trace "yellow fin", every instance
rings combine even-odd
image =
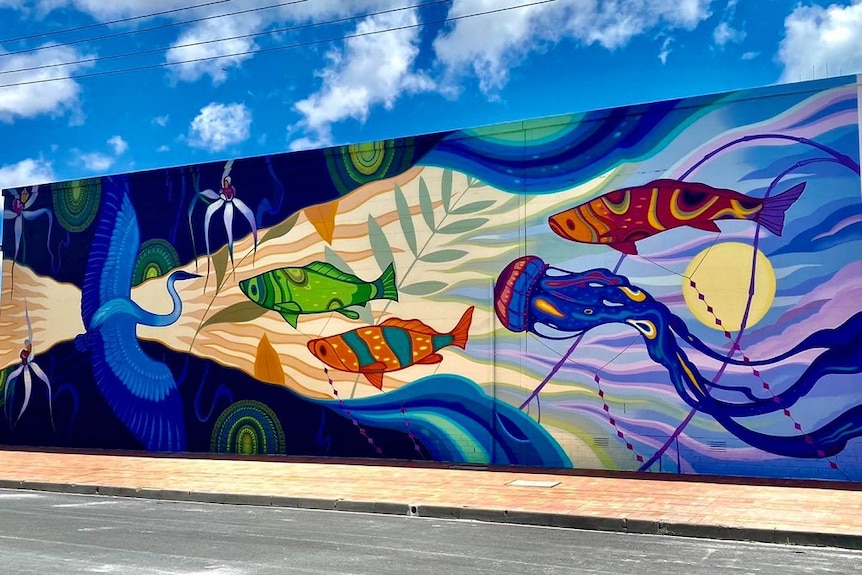
[[[261,381],[278,385],[285,385],[285,374],[279,356],[271,344],[266,334],[264,334],[259,343],[254,364],[254,372],[255,378]]]
[[[335,220],[338,210],[338,201],[336,200],[325,204],[308,207],[304,211],[306,217],[316,230],[321,237],[330,245],[333,241],[335,225]]]

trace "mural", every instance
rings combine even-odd
[[[862,260],[859,79],[849,77],[387,141],[5,190],[3,283],[0,303],[0,444],[152,451],[359,457],[700,474],[862,481]]]

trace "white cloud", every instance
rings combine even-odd
[[[168,145],[164,145],[164,144],[160,146],[159,146],[156,151],[160,153],[162,153],[170,151],[170,147]]]
[[[723,21],[715,28],[713,35],[714,40],[717,45],[722,47],[731,42],[736,43],[742,42],[746,36],[746,32],[740,29],[736,29],[730,26],[729,22]]]
[[[610,50],[624,46],[631,38],[650,30],[693,29],[710,15],[710,0],[558,0],[556,2],[511,10],[490,15],[459,20],[434,40],[434,48],[439,61],[447,70],[447,80],[454,85],[460,75],[469,70],[478,77],[480,88],[486,93],[498,90],[507,83],[509,70],[530,54],[568,37],[583,45],[596,44]],[[524,0],[454,0],[449,13],[450,18],[473,13],[522,5]]]
[[[330,127],[332,123],[349,118],[365,121],[373,105],[380,104],[389,110],[403,93],[412,93],[434,89],[434,83],[426,76],[413,71],[415,60],[419,53],[419,28],[409,28],[347,39],[343,50],[332,50],[326,55],[330,65],[317,73],[323,80],[319,91],[296,103],[295,108],[304,118],[291,129],[305,131],[306,135],[292,142],[291,149],[297,149],[329,144],[331,140]],[[376,31],[416,25],[419,21],[418,12],[414,9],[368,17],[357,25],[355,34],[367,34]]]
[[[30,185],[54,181],[55,177],[51,163],[40,158],[37,159],[29,158],[20,161],[14,164],[0,166],[0,189],[10,188]]]
[[[161,127],[165,127],[168,124],[170,117],[167,113],[166,115],[158,116],[154,117],[152,121],[155,124]]]
[[[79,60],[88,57],[73,49],[66,47],[51,47],[46,49],[26,54],[7,55],[0,49],[0,71],[16,70],[41,67],[37,70],[6,73],[0,76],[0,84],[6,85],[24,83],[28,84],[0,88],[0,121],[10,123],[17,118],[33,118],[44,114],[59,115],[69,111],[75,112],[79,105],[80,85],[68,76],[86,65],[58,66],[60,63]]]
[[[785,35],[780,45],[778,58],[783,66],[782,81],[794,81],[824,76],[828,73],[833,74],[862,72],[862,0],[854,0],[852,4],[847,6],[831,5],[827,8],[798,6],[785,20]]]
[[[240,67],[242,63],[252,57],[251,52],[259,48],[252,38],[244,38],[215,42],[210,41],[222,38],[255,33],[264,28],[264,23],[258,13],[253,13],[201,21],[194,24],[180,35],[166,54],[166,61],[170,63],[185,62],[172,67],[175,76],[184,81],[195,81],[208,74],[211,78],[214,85],[222,83],[227,79],[228,68]],[[203,61],[188,61],[206,59]]]
[[[147,0],[143,2],[139,0],[36,0],[36,5],[41,14],[46,14],[52,10],[70,7],[88,14],[101,21],[113,19],[132,17],[140,15],[186,7],[190,4],[187,0]],[[177,13],[188,17],[190,10]]]
[[[114,154],[118,156],[124,154],[128,149],[128,144],[120,135],[115,135],[107,140],[107,143],[114,149]]]
[[[114,158],[98,152],[94,152],[79,155],[80,162],[81,161],[86,169],[93,172],[105,172],[114,164]]]
[[[193,147],[206,149],[213,152],[222,150],[231,145],[242,142],[249,138],[252,119],[251,113],[245,105],[236,103],[226,105],[213,102],[203,108],[191,123],[188,144]]]
[[[664,66],[671,51],[670,45],[674,39],[668,36],[663,42],[662,46],[660,50],[658,58],[659,58]]]
[[[756,58],[760,55],[760,51],[750,51],[743,53],[741,57],[744,60],[752,60]]]
[[[185,27],[179,36],[165,53],[165,61],[169,63],[213,57],[218,59],[184,64],[176,64],[170,67],[175,78],[184,81],[194,81],[208,74],[216,84],[225,81],[229,68],[238,67],[252,55],[229,56],[234,53],[254,50],[258,47],[251,38],[209,43],[181,48],[181,45],[200,43],[227,37],[260,32],[267,25],[289,13],[283,10],[262,10],[239,15],[203,20]],[[194,3],[184,0],[35,0],[39,13],[44,16],[53,11],[71,8],[84,13],[99,21],[120,19],[173,10],[177,11],[160,17],[175,21],[208,17],[260,6],[272,6],[272,0],[251,0],[235,7],[232,3],[187,8]],[[146,24],[149,19],[137,19],[126,25],[132,28]]]
[[[260,47],[253,37],[214,42],[222,38],[262,33],[269,27],[282,27],[289,23],[317,22],[379,10],[393,8],[393,0],[310,0],[294,4],[286,3],[281,6],[273,6],[273,0],[247,0],[240,5],[204,3],[189,8],[190,0],[91,0],[28,0],[35,4],[38,12],[43,17],[55,10],[74,9],[84,13],[98,21],[105,21],[179,9],[184,9],[159,17],[175,21],[197,18],[206,18],[183,28],[179,36],[166,51],[165,58],[174,79],[182,81],[196,81],[208,75],[215,85],[225,82],[231,70],[239,68]],[[122,25],[132,28],[149,23],[147,17]],[[265,7],[259,11],[227,16],[232,12]],[[284,34],[277,42],[285,42]],[[260,41],[268,42],[264,35]],[[206,61],[187,62],[202,59]],[[0,0],[6,2],[19,0]]]
[[[731,24],[735,17],[738,0],[729,0],[724,11],[722,19],[713,32],[713,40],[718,47],[722,48],[729,43],[740,43],[746,38],[747,34],[742,28],[738,29],[733,27]]]

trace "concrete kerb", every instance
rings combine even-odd
[[[81,484],[8,480],[0,479],[0,488],[9,489],[77,494],[98,494],[108,496],[191,502],[195,502],[371,513],[429,518],[467,520],[600,531],[770,543],[830,547],[862,550],[862,535],[795,531],[715,525],[664,522],[648,520],[575,515],[517,510],[372,501],[229,493],[205,492]]]

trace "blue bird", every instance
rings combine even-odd
[[[140,230],[136,214],[127,192],[127,182],[124,177],[103,179],[103,200],[85,274],[82,298],[82,318],[87,333],[76,338],[78,349],[90,349],[94,377],[100,391],[118,418],[149,451],[184,451],[186,443],[182,403],[176,383],[168,367],[145,354],[138,342],[136,331],[138,325],[165,327],[177,322],[182,310],[182,302],[175,286],[176,282],[200,277],[184,271],[175,271],[167,278],[167,290],[173,302],[173,309],[169,314],[161,315],[144,310],[131,299],[131,288],[135,263],[140,244]]]

